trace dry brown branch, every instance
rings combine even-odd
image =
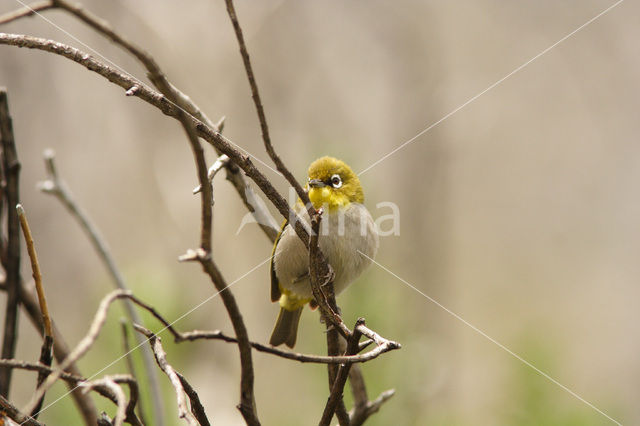
[[[206,415],[204,407],[201,402],[197,393],[183,375],[178,372],[176,372],[185,392],[190,400],[191,411],[194,416],[197,420],[201,426],[210,426],[210,422]]]
[[[338,364],[347,364],[364,363],[376,358],[386,352],[397,349],[401,347],[399,343],[381,338],[385,341],[365,354],[342,356],[327,356],[303,354],[279,349],[273,346],[252,342],[249,344],[256,350],[303,363]],[[131,294],[127,294],[122,297],[127,297],[137,305],[146,310],[160,322],[172,335],[177,343],[188,341],[203,340],[220,340],[230,343],[237,343],[238,339],[234,337],[226,335],[219,330],[211,331],[198,331],[180,332],[153,307]]]
[[[26,243],[27,249],[31,264],[37,294],[44,325],[44,338],[39,360],[42,365],[51,366],[53,358],[52,350],[53,346],[53,329],[42,282],[42,276],[33,239],[24,209],[21,204],[17,204],[16,209]],[[31,413],[32,419],[37,419],[40,410],[44,400],[44,395]],[[41,385],[47,377],[49,373],[39,372],[37,380],[37,387]]]
[[[53,337],[53,330],[50,316],[42,282],[42,277],[36,252],[34,242],[24,209],[22,205],[18,204],[16,209],[25,240],[30,261],[37,294],[43,319],[45,336]]]
[[[229,290],[225,280],[210,255],[204,255],[199,251],[201,255],[197,257],[204,271],[208,274],[218,291],[232,323],[233,328],[236,335],[241,364],[241,401],[237,408],[239,409],[248,425],[252,426],[260,424],[257,414],[254,392],[254,377],[251,347],[246,327],[241,313],[233,295]]]
[[[334,380],[331,385],[330,394],[321,418],[319,425],[324,426],[328,426],[338,405],[342,401],[343,391],[352,364],[342,364],[339,367]],[[364,324],[364,319],[360,318],[356,322],[353,332],[349,338],[346,349],[345,354],[350,355],[357,353],[359,341],[361,337],[361,333],[357,326]],[[349,416],[343,417],[345,413],[339,415],[340,424],[344,426],[349,425]]]
[[[252,96],[260,124],[264,145],[267,152],[279,171],[296,191],[297,195],[307,208],[310,217],[315,211],[309,199],[306,191],[302,188],[293,175],[284,164],[273,148],[263,107],[260,97],[258,88],[242,32],[232,0],[225,0],[229,16],[232,23],[251,90]]]
[[[32,4],[21,8],[12,12],[7,13],[1,16],[0,17],[0,25],[8,23],[21,18],[31,16],[39,12],[49,9],[53,7],[53,2],[49,0],[37,2]]]
[[[97,253],[99,258],[104,264],[116,287],[123,290],[128,290],[125,280],[118,268],[105,240],[84,209],[79,205],[65,181],[59,176],[55,160],[55,152],[48,148],[44,153],[45,169],[47,173],[47,179],[37,185],[42,192],[55,196],[59,200],[75,220],[77,221]],[[142,349],[142,358],[146,376],[148,377],[155,417],[162,419],[163,415],[161,394],[152,354],[149,348],[145,344]],[[136,323],[142,324],[142,321],[129,300],[124,300],[125,310],[131,324]],[[139,345],[144,344],[144,339],[136,333],[136,339]]]
[[[142,426],[143,424],[135,414],[135,407],[139,398],[139,392],[137,382],[132,376],[119,374],[120,375],[107,376],[117,383],[126,383],[130,389],[130,397],[126,411],[127,415],[125,421],[136,426]],[[49,366],[12,359],[0,359],[0,365],[13,369],[18,369],[48,374],[56,370]],[[59,378],[82,392],[78,384],[88,382],[84,377],[74,374],[63,372]],[[115,394],[107,387],[96,384],[90,388],[95,391],[115,404],[118,402]]]
[[[190,425],[198,425],[198,422],[188,408],[185,396],[185,392],[181,381],[176,372],[166,359],[166,354],[161,344],[161,339],[153,333],[145,328],[134,323],[134,328],[139,332],[143,334],[148,338],[156,359],[156,361],[161,370],[168,376],[175,391],[177,400],[178,412],[179,417],[183,419]]]
[[[0,87],[0,138],[2,147],[3,197],[6,201],[7,211],[7,244],[2,261],[6,276],[7,294],[4,322],[4,330],[2,346],[2,358],[13,358],[17,342],[18,324],[18,315],[20,278],[20,237],[19,222],[15,208],[19,201],[19,180],[20,164],[18,160],[8,102],[8,95],[6,89]],[[12,370],[0,367],[0,395],[8,398],[12,375]]]

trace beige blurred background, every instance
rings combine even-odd
[[[640,120],[640,6],[625,1],[361,176],[369,207],[375,218],[389,211],[375,208],[380,201],[395,201],[401,210],[400,236],[383,238],[377,261],[620,422],[640,423],[640,331],[638,327],[640,228]],[[477,1],[351,2],[241,1],[237,4],[277,151],[301,180],[311,160],[326,154],[342,158],[360,172],[613,4],[609,1]],[[178,123],[70,61],[50,54],[4,46],[0,48],[0,85],[8,86],[22,172],[22,198],[33,228],[52,313],[70,344],[79,341],[100,299],[112,288],[105,270],[75,223],[56,200],[35,190],[44,175],[42,151],[55,148],[60,172],[105,236],[130,287],[170,318],[176,318],[215,292],[197,265],[178,264],[177,256],[198,244],[199,200],[190,193],[197,180],[189,147]],[[608,424],[612,422],[380,268],[373,265],[338,301],[348,322],[363,315],[373,329],[404,344],[402,349],[363,366],[371,397],[393,387],[398,394],[369,422],[373,425],[471,425]],[[158,2],[85,0],[85,5],[153,54],[175,84],[192,97],[212,119],[227,116],[226,136],[268,164],[234,36],[222,1]],[[255,353],[258,412],[266,425],[316,424],[327,396],[325,367],[295,363]],[[243,424],[237,411],[239,370],[236,348],[217,341],[175,345],[164,337],[169,359],[197,388],[214,424]],[[216,182],[214,257],[230,283],[269,257],[271,246],[255,224],[235,233],[246,210],[222,175]],[[278,309],[268,297],[268,265],[264,265],[232,285],[253,340],[266,342]],[[123,52],[62,12],[47,12],[45,17],[140,79],[145,71]],[[96,348],[79,364],[88,376],[121,354],[118,320],[123,310],[115,309]],[[213,299],[176,324],[180,329],[232,329],[218,297]],[[88,49],[36,16],[0,28],[4,31],[48,37]],[[316,313],[304,313],[297,351],[324,353],[324,337]],[[36,360],[40,339],[23,316],[17,358]],[[68,396],[42,414],[48,424],[76,423]],[[34,375],[18,373],[12,399],[24,405],[34,387]],[[162,375],[169,424],[177,424],[171,388]],[[280,190],[286,191],[284,180],[261,165]],[[1,13],[20,6],[12,0],[1,0]],[[65,391],[61,385],[47,398],[49,403]],[[126,371],[121,361],[106,372]]]

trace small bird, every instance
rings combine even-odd
[[[311,202],[316,209],[323,208],[323,212],[319,237],[319,247],[335,273],[333,283],[336,295],[342,291],[364,271],[377,252],[379,241],[374,222],[369,212],[363,204],[364,198],[363,190],[358,177],[347,164],[340,160],[330,157],[322,157],[313,162],[308,169],[308,181],[306,187]],[[274,245],[271,260],[271,302],[278,301],[281,308],[269,344],[276,346],[284,343],[292,349],[296,342],[298,325],[304,305],[311,302],[312,309],[316,306],[309,280],[308,252],[290,224],[285,221]],[[309,218],[306,208],[299,199],[294,209],[301,219],[309,224]]]

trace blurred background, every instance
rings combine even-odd
[[[640,5],[624,2],[360,176],[374,218],[390,212],[375,205],[388,200],[400,206],[400,235],[383,238],[377,261],[623,424],[640,423],[640,336],[639,321],[640,235],[640,120]],[[290,1],[236,2],[276,149],[295,175],[304,180],[308,163],[323,154],[343,158],[359,173],[613,4],[613,1],[407,1],[304,2]],[[0,48],[0,85],[7,86],[22,174],[21,195],[35,238],[52,315],[72,346],[83,336],[101,299],[113,286],[85,236],[57,200],[35,189],[45,175],[41,152],[54,148],[60,173],[104,235],[130,288],[172,320],[215,293],[212,285],[196,264],[179,264],[176,257],[199,244],[199,198],[190,194],[197,181],[190,149],[179,123],[69,60],[46,53],[4,46]],[[404,347],[363,366],[371,399],[390,387],[398,393],[368,423],[372,425],[611,425],[607,418],[545,378],[381,268],[374,265],[338,299],[348,324],[363,315],[371,328],[402,343]],[[155,56],[171,80],[213,119],[227,116],[225,135],[268,164],[236,41],[222,1],[159,2],[83,0],[84,5]],[[255,224],[235,233],[246,210],[222,174],[215,182],[214,255],[241,306],[252,340],[266,343],[279,307],[269,302],[268,263],[234,282],[270,256],[271,244]],[[326,367],[300,364],[255,352],[256,394],[259,413],[265,425],[317,424],[327,396]],[[244,424],[235,406],[239,399],[239,364],[236,347],[220,342],[174,343],[163,333],[168,360],[193,383],[215,425]],[[66,14],[52,11],[43,16],[139,79],[145,71],[121,50]],[[95,373],[122,354],[119,321],[124,311],[117,305],[94,349],[79,364],[86,376]],[[178,329],[232,329],[219,298],[214,298],[177,323]],[[42,18],[32,17],[1,27],[1,31],[51,38],[88,50]],[[296,351],[324,354],[325,338],[316,311],[304,312]],[[41,341],[26,317],[22,316],[17,359],[37,360]],[[78,424],[72,401],[68,396],[41,414],[47,424]],[[15,372],[12,399],[23,406],[33,391],[35,375]],[[161,374],[168,424],[177,424],[173,390]],[[261,169],[286,194],[286,181],[258,162]],[[2,14],[21,6],[14,0],[0,1]],[[49,403],[67,390],[58,384],[46,398]],[[127,371],[122,360],[100,374]],[[113,415],[113,406],[96,397],[99,405]],[[30,277],[29,263],[23,260],[23,276]],[[207,146],[209,163],[216,157]]]

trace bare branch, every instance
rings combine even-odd
[[[307,208],[310,216],[315,212],[315,210],[309,199],[306,191],[302,188],[293,175],[286,167],[273,148],[269,133],[263,106],[260,97],[258,88],[242,32],[232,0],[225,0],[229,16],[232,23],[239,46],[244,66],[251,89],[252,96],[259,120],[264,144],[267,152],[276,166],[277,170],[282,173],[291,186],[295,189],[298,196]]]
[[[28,253],[31,263],[35,285],[44,324],[44,338],[40,356],[40,363],[47,366],[51,366],[53,358],[52,350],[53,346],[53,329],[43,286],[41,273],[33,239],[24,209],[21,204],[17,204],[16,209],[26,243]],[[44,394],[31,413],[32,418],[36,420],[42,407],[44,400]],[[39,372],[37,380],[37,388],[45,381],[49,373]]]
[[[204,407],[201,402],[197,393],[183,375],[178,372],[176,372],[185,392],[190,399],[191,411],[194,416],[201,426],[210,426],[210,422],[206,415]]]
[[[0,17],[0,25],[9,23],[18,19],[25,17],[31,16],[37,13],[48,9],[53,8],[53,2],[50,0],[46,0],[38,2],[25,6],[17,10],[5,14]]]
[[[55,152],[48,148],[44,153],[45,168],[47,173],[47,179],[37,185],[42,192],[55,196],[59,200],[71,215],[78,223],[92,244],[100,259],[107,269],[116,287],[123,290],[129,290],[124,278],[119,270],[106,242],[95,224],[93,224],[88,215],[76,201],[71,191],[64,180],[59,176],[55,160]],[[150,349],[145,344],[142,348],[142,358],[146,376],[148,377],[155,417],[163,425],[162,398],[152,354]],[[130,322],[142,324],[142,321],[129,300],[124,300],[125,310]],[[144,344],[144,338],[136,333],[136,339],[139,345]]]
[[[11,118],[9,112],[7,89],[0,88],[0,137],[2,148],[2,166],[4,185],[3,196],[6,200],[7,210],[7,244],[2,261],[6,274],[7,298],[4,321],[4,331],[1,354],[3,358],[13,358],[18,338],[18,315],[20,278],[20,238],[19,221],[15,207],[19,202],[19,179],[20,165],[17,156]],[[13,370],[0,368],[0,395],[8,398]]]
[[[179,417],[183,419],[190,425],[198,425],[198,423],[194,416],[190,412],[188,408],[182,383],[176,372],[166,359],[166,355],[161,344],[161,339],[153,333],[145,328],[134,323],[134,328],[139,332],[143,334],[148,338],[151,345],[158,365],[161,369],[169,378],[175,391],[177,400],[178,412]]]
[[[319,425],[324,426],[328,426],[340,401],[342,401],[343,391],[352,364],[342,364],[339,368],[331,387],[330,394],[320,421]],[[359,341],[361,336],[361,334],[358,329],[358,325],[363,324],[365,319],[359,318],[357,321],[353,332],[349,338],[346,349],[345,354],[350,355],[357,353]],[[349,425],[349,419],[347,414],[346,419],[341,417],[340,422],[341,425]]]
[[[32,268],[33,276],[40,306],[43,318],[45,335],[53,338],[53,332],[51,320],[45,295],[42,281],[42,277],[36,252],[34,242],[24,209],[22,205],[18,204],[16,208],[17,213],[24,236]]]
[[[239,409],[245,420],[250,426],[259,425],[254,394],[254,377],[252,355],[251,347],[246,327],[241,313],[233,295],[228,289],[228,287],[222,275],[210,256],[204,256],[200,255],[198,258],[204,271],[208,274],[218,291],[232,323],[233,328],[237,338],[241,365],[241,401],[237,408]]]
[[[338,312],[333,285],[334,274],[332,269],[325,259],[319,247],[318,242],[321,218],[322,218],[322,209],[310,216],[312,231],[309,242],[309,268],[310,284],[313,294],[328,328],[331,325],[335,326],[336,330],[346,338],[350,336],[351,332],[342,320]],[[329,354],[331,355],[337,355],[337,353]]]
[[[214,163],[208,170],[208,179],[213,187],[213,180],[216,174],[223,168],[224,168],[229,161],[229,157],[225,154],[220,155]],[[199,193],[202,189],[201,185],[199,185],[193,190],[193,194]],[[212,196],[212,202],[214,203],[215,201]]]

